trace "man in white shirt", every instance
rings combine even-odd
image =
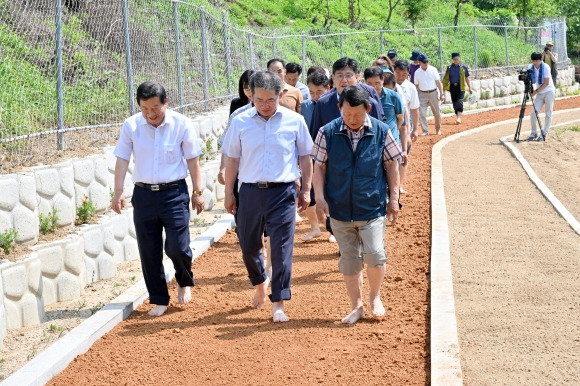
[[[222,151],[228,158],[225,170],[225,207],[228,212],[235,213],[234,182],[237,173],[241,186],[239,192],[238,224],[237,229],[244,262],[251,283],[256,289],[253,301],[254,308],[262,308],[266,300],[266,293],[270,280],[265,270],[262,246],[262,237],[265,228],[270,239],[269,258],[272,264],[271,291],[273,322],[286,322],[290,319],[284,314],[284,301],[291,299],[290,288],[295,227],[296,180],[302,170],[302,184],[298,199],[298,208],[303,211],[309,206],[313,164],[309,156],[312,149],[312,140],[304,119],[300,114],[279,105],[282,94],[282,80],[272,71],[258,71],[249,79],[254,107],[235,117],[224,139]]]
[[[555,98],[555,89],[551,75],[550,68],[546,63],[542,62],[542,54],[534,51],[531,55],[532,64],[527,68],[532,70],[533,80],[535,80],[536,89],[531,93],[532,99],[535,95],[536,98],[533,103],[532,111],[530,115],[531,129],[531,133],[528,140],[532,140],[545,141],[551,124],[552,114]],[[537,131],[537,125],[538,120],[537,115],[545,104],[545,120],[544,127],[541,131],[539,137]]]
[[[425,54],[421,54],[418,58],[421,67],[414,73],[414,82],[418,92],[420,104],[420,121],[422,129],[422,136],[429,135],[426,116],[427,108],[430,107],[435,119],[436,134],[441,136],[441,122],[440,101],[444,101],[444,93],[443,88],[438,71],[434,67],[429,65],[429,59]]]
[[[408,156],[412,146],[412,142],[416,141],[418,137],[419,111],[420,104],[417,89],[408,79],[410,66],[406,60],[399,60],[394,63],[394,72],[397,83],[402,88],[406,110],[405,125],[408,125],[402,131],[410,132],[410,141],[406,141],[408,145],[406,151]],[[400,192],[406,195],[407,191],[403,187],[403,183],[405,179],[408,166],[408,162],[404,164],[401,164],[399,169],[400,177]],[[412,126],[412,130],[410,130],[411,124]]]
[[[189,170],[193,185],[192,206],[199,214],[204,208],[201,173],[198,157],[201,153],[193,125],[190,119],[176,112],[167,109],[168,105],[165,89],[159,83],[145,82],[137,88],[137,99],[141,112],[130,117],[124,122],[114,154],[117,158],[114,181],[114,195],[112,199],[112,209],[120,214],[126,203],[123,191],[124,181],[132,154],[134,161],[132,179],[135,185],[132,198],[134,224],[144,278],[151,303],[156,305],[148,314],[154,316],[161,316],[166,311],[170,299],[166,282],[163,264],[163,231],[165,231],[165,252],[174,264],[178,293],[178,303],[188,303],[191,299],[190,287],[194,285],[193,274],[191,270],[192,258],[189,229],[189,194],[185,179]]]

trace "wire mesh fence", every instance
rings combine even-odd
[[[400,58],[407,59],[413,49],[418,49],[430,56],[431,64],[443,71],[452,52],[459,51],[475,77],[491,75],[528,64],[531,51],[541,49],[548,39],[556,41],[554,47],[561,63],[569,62],[566,51],[565,20],[561,19],[520,22],[516,20],[487,19],[483,25],[437,26],[421,25],[414,29],[359,31],[319,28],[297,32],[290,29],[264,30],[247,30],[231,24],[226,14],[181,0],[112,0],[108,1],[0,0],[0,173],[14,172],[19,166],[53,162],[98,147],[115,144],[121,123],[127,116],[138,111],[135,95],[136,86],[146,80],[157,80],[166,87],[171,107],[190,116],[211,109],[237,94],[239,76],[244,70],[265,68],[266,62],[273,57],[300,63],[304,69],[314,65],[330,68],[335,60],[343,56],[355,57],[363,68],[389,49],[397,49]]]

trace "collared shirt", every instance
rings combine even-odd
[[[223,142],[226,134],[229,128],[233,118],[245,111],[246,111],[253,107],[253,102],[251,102],[237,109],[234,112],[233,111],[229,117],[226,127],[218,140],[218,145],[223,145]]]
[[[311,98],[310,93],[310,92],[307,86],[299,81],[298,81],[295,87],[300,91],[303,97],[303,101],[305,101]]]
[[[164,120],[157,128],[149,124],[140,112],[128,118],[123,124],[118,142],[114,151],[115,156],[129,161],[133,154],[134,166],[132,177],[132,181],[152,184],[165,183],[187,178],[187,165],[186,160],[198,157],[201,153],[196,134],[192,121],[184,115],[171,110],[166,110]]]
[[[303,100],[302,93],[296,88],[290,85],[283,81],[282,88],[282,96],[280,99],[280,105],[296,112],[300,114],[300,106]]]
[[[326,142],[326,138],[324,134],[324,126],[318,132],[317,136],[312,149],[311,156],[316,164],[325,164],[328,162]],[[400,148],[393,137],[390,131],[388,131],[383,149],[383,163],[396,160],[402,158],[402,153]],[[363,126],[357,131],[350,129],[343,121],[341,127],[341,132],[347,134],[351,141],[353,152],[355,151],[359,141],[364,135],[366,129],[372,127],[372,123],[367,113]]]
[[[301,114],[304,118],[308,128],[310,129],[312,121],[312,118],[316,102],[311,98],[308,99],[302,102],[300,112]]]
[[[264,181],[269,182],[292,182],[301,176],[298,167],[298,157],[311,154],[312,140],[305,122],[302,116],[282,106],[278,106],[277,110],[270,119],[266,120],[259,115],[255,107],[240,114],[233,119],[223,142],[222,152],[228,157],[240,159],[238,177],[241,182],[252,183]]]
[[[420,106],[417,89],[410,81],[406,79],[401,85],[402,90],[405,97],[405,102],[406,106],[410,109],[418,109]]]
[[[403,104],[402,100],[400,96],[397,92],[387,88],[383,87],[382,92],[380,96],[383,109],[385,114],[386,122],[390,129],[391,133],[399,145],[400,143],[400,136],[398,126],[397,115],[403,113]]]
[[[440,80],[440,76],[436,68],[430,65],[429,64],[426,71],[420,68],[415,72],[414,77],[414,84],[418,86],[420,91],[430,91],[438,88],[436,82],[438,80]]]

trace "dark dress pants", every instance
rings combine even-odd
[[[244,263],[246,267],[250,281],[253,286],[263,283],[267,279],[262,251],[262,236],[265,229],[270,238],[270,257],[272,264],[272,276],[270,301],[275,302],[292,299],[290,287],[292,267],[292,258],[294,242],[296,201],[295,197],[296,189],[294,181],[280,186],[264,189],[242,183],[239,194],[240,202],[238,217],[238,234]]]
[[[161,191],[152,191],[135,186],[132,199],[134,223],[144,279],[150,298],[150,303],[160,305],[168,305],[170,298],[168,291],[163,264],[163,242],[162,231],[165,230],[165,252],[172,261],[175,268],[175,277],[178,284],[182,287],[194,286],[193,274],[191,270],[192,262],[192,252],[190,246],[189,221],[190,217],[189,206],[190,199],[186,183],[181,183],[178,188]]]
[[[465,92],[462,92],[459,85],[455,86],[452,83],[450,86],[450,93],[453,106],[456,115],[459,112],[463,112],[463,105]]]

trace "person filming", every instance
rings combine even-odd
[[[532,111],[530,117],[531,121],[531,133],[528,140],[532,140],[545,141],[551,124],[552,114],[555,98],[555,89],[551,75],[550,68],[546,63],[542,62],[542,53],[536,52],[531,54],[532,64],[527,68],[532,71],[532,81],[535,85],[535,89],[531,94],[533,105]],[[537,127],[538,119],[536,115],[539,113],[545,104],[545,120],[544,127],[538,136]]]
[[[552,40],[548,40],[544,48],[544,52],[542,54],[542,61],[547,64],[550,68],[551,76],[555,87],[557,84],[557,63],[556,65],[557,59],[557,55],[553,51],[554,44]]]

